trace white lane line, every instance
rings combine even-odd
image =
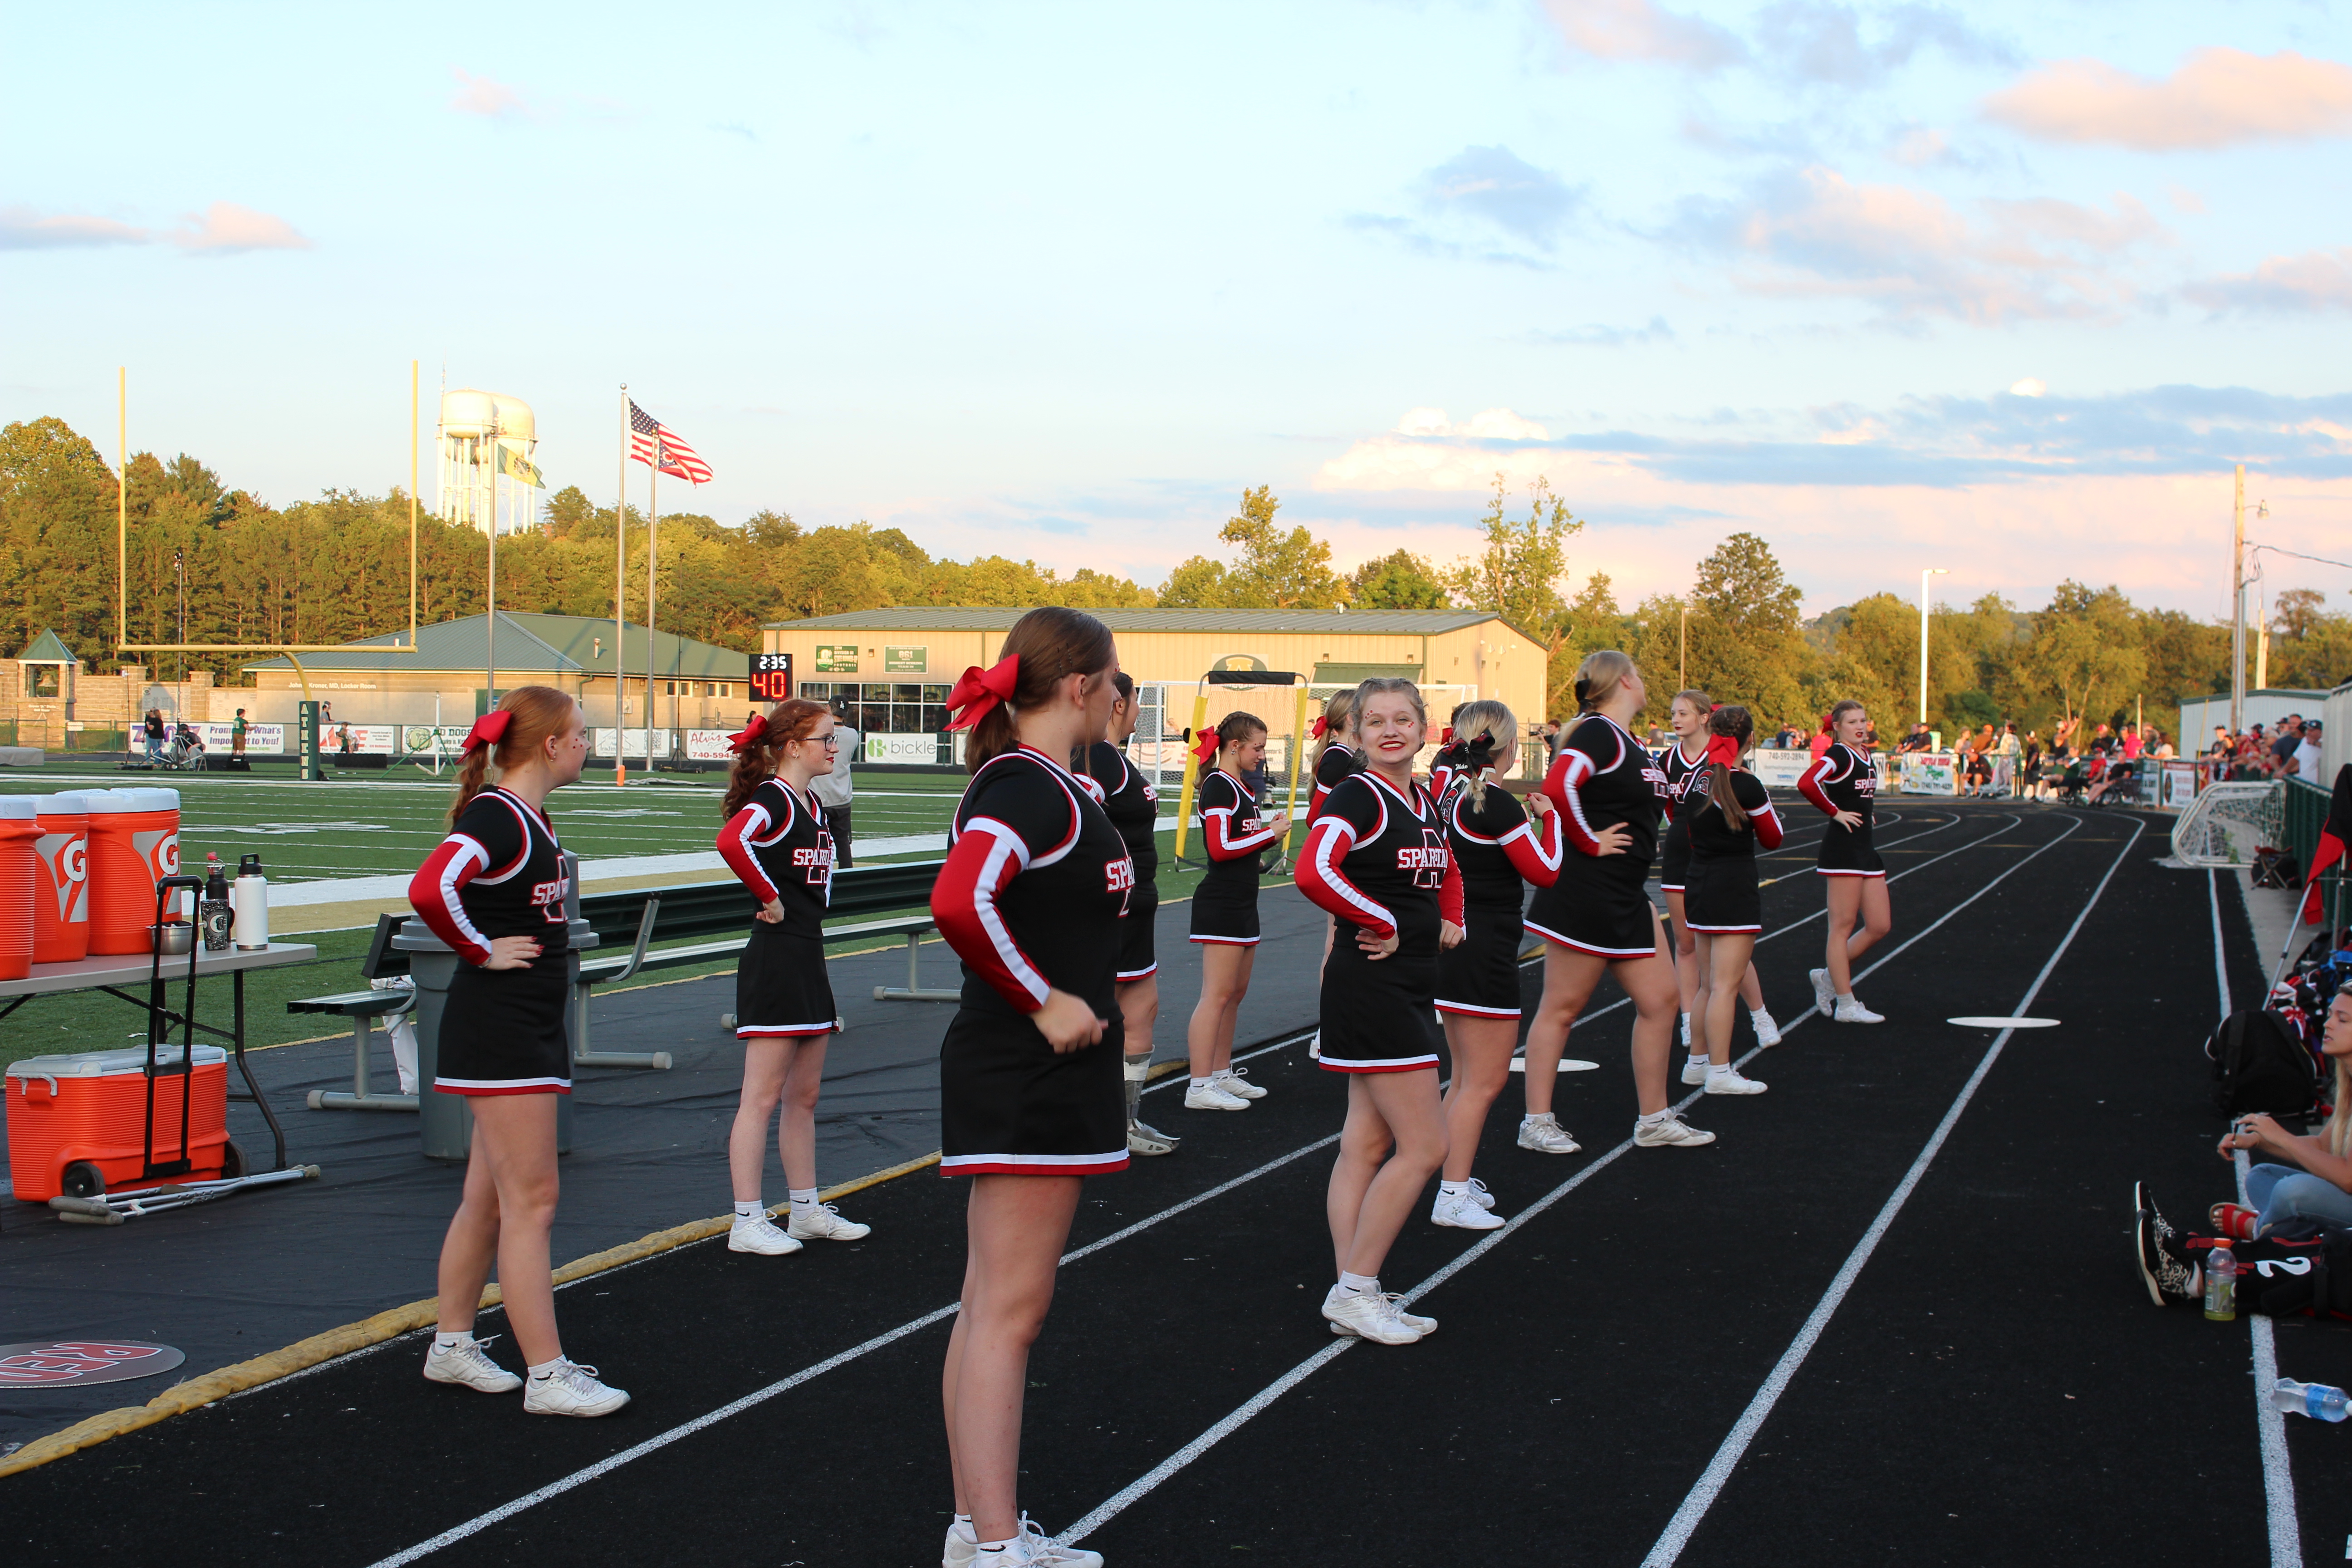
[[[2014,1031],[2004,1029],[1993,1041],[1927,1142],[1851,1254],[1799,1332],[1765,1381],[1643,1561],[1643,1568],[1669,1568],[1676,1560],[1833,1315],[1998,1060]],[[2146,825],[2135,822],[2133,833],[2020,1002],[2017,1012],[2028,1011],[2131,851]]]
[[[1229,1064],[1244,1062],[1310,1038],[1317,1031],[1308,1027],[1231,1058]],[[1171,1073],[1163,1077],[1159,1082],[1147,1085],[1139,1092],[1145,1094],[1173,1087],[1189,1086],[1189,1077],[1183,1073]]]
[[[906,1322],[688,1422],[673,1427],[456,1526],[373,1564],[372,1568],[396,1568],[422,1558],[689,1436],[952,1316],[959,1309],[952,1303]],[[1065,1266],[1111,1246],[1339,1142],[1338,1132],[1301,1147],[1063,1256],[1059,1263]]]
[[[2269,1402],[2268,1394],[2278,1379],[2273,1323],[2266,1314],[2248,1314],[2272,1568],[2302,1568],[2299,1520],[2288,1453],[2284,1415]],[[2209,890],[2220,1017],[2225,1020],[2235,1008],[2226,966],[2226,951],[2220,903],[2218,872],[2209,868]],[[2232,1154],[2239,1203],[2246,1205],[2249,1156],[2243,1149]],[[2347,1558],[2352,1558],[2352,1542],[2347,1542]]]
[[[1290,1370],[1056,1537],[1073,1544],[1153,1490],[1358,1342],[1349,1338],[1326,1347]],[[1532,1219],[1634,1147],[1630,1139],[1624,1140],[1405,1293],[1402,1299],[1410,1305],[1492,1250]],[[2067,831],[1994,877],[1964,901],[1859,973],[1863,979],[1890,963],[2041,854],[2063,842],[2079,828],[2080,817],[2072,819]],[[1783,1026],[1784,1034],[1819,1013],[1810,1006]],[[1686,1096],[1674,1107],[1678,1113],[1705,1097],[1703,1088]],[[1743,1067],[1763,1051],[1761,1047],[1752,1048],[1735,1064]]]

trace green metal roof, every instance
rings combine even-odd
[[[547,672],[567,676],[612,676],[616,650],[612,619],[501,611],[499,616],[496,653],[500,672]],[[301,655],[303,668],[313,671],[408,671],[476,673],[485,669],[489,655],[487,616],[476,616],[418,627],[416,653],[386,651],[407,644],[407,630],[362,639],[339,649]],[[742,652],[655,630],[650,649],[656,675],[719,679],[744,679],[748,657]],[[636,623],[624,623],[620,653],[625,673],[642,675],[647,668],[647,629]],[[291,669],[291,661],[280,656],[243,664],[247,670]]]
[[[45,629],[34,642],[26,652],[19,656],[19,662],[59,663],[79,665],[79,660],[67,648],[54,630]]]
[[[1428,636],[1453,631],[1502,618],[1492,611],[1348,610],[1100,609],[1087,611],[1113,631],[1242,632]],[[1026,611],[1023,606],[981,608],[893,607],[766,624],[767,630],[996,631],[1007,629]]]

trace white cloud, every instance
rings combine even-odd
[[[1423,175],[1423,199],[1433,211],[1470,215],[1543,249],[1550,250],[1561,228],[1581,202],[1582,193],[1549,172],[1528,163],[1503,146],[1470,146]]]
[[[16,250],[89,247],[124,244],[144,244],[150,239],[148,231],[113,220],[85,215],[40,215],[25,206],[0,207],[0,249]]]
[[[2235,310],[2299,313],[2330,310],[2352,310],[2352,247],[2269,258],[2249,273],[2225,274],[2189,285],[2180,291],[2185,298],[2216,311]]]
[[[1708,71],[1745,58],[1746,48],[1733,34],[1702,18],[1675,13],[1643,0],[1546,0],[1546,8],[1566,42],[1576,50],[1604,59],[1650,59]]]
[[[2028,377],[2012,384],[2009,389],[2010,395],[2032,398],[2039,398],[2044,396],[2047,391],[2046,384],[2039,378]]]
[[[86,215],[40,216],[24,207],[0,208],[0,250],[86,247],[119,245],[171,245],[190,253],[225,255],[268,249],[308,249],[313,243],[282,218],[233,203],[215,201],[203,214],[182,214],[176,228],[146,228]]]
[[[460,86],[447,106],[456,111],[501,121],[520,118],[528,111],[521,94],[516,89],[487,77],[473,76],[461,68],[453,68],[452,75]]]
[[[2263,58],[2224,47],[2193,50],[2171,78],[2152,80],[2090,58],[2044,65],[1984,101],[1987,115],[2034,137],[2055,142],[2109,143],[2148,152],[2213,148],[2264,140],[2298,140],[2352,133],[2352,67],[2284,51]]]

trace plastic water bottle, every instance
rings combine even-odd
[[[2226,1241],[2218,1241],[2211,1250],[2204,1268],[2205,1291],[2203,1308],[2205,1316],[2209,1321],[2228,1321],[2235,1320],[2235,1281],[2238,1271],[2236,1260]]]
[[[2300,1383],[2294,1379],[2282,1377],[2277,1380],[2269,1396],[2273,1407],[2284,1413],[2306,1415],[2314,1418],[2332,1422],[2344,1422],[2347,1415],[2347,1396],[2343,1389],[2326,1384]]]

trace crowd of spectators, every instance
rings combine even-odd
[[[2300,777],[2316,782],[2320,772],[2323,726],[2318,719],[2305,721],[2301,714],[2289,714],[2269,729],[2257,721],[2235,735],[2224,725],[2216,725],[2212,740],[2201,755],[2207,782],[2262,782],[2288,777]]]

